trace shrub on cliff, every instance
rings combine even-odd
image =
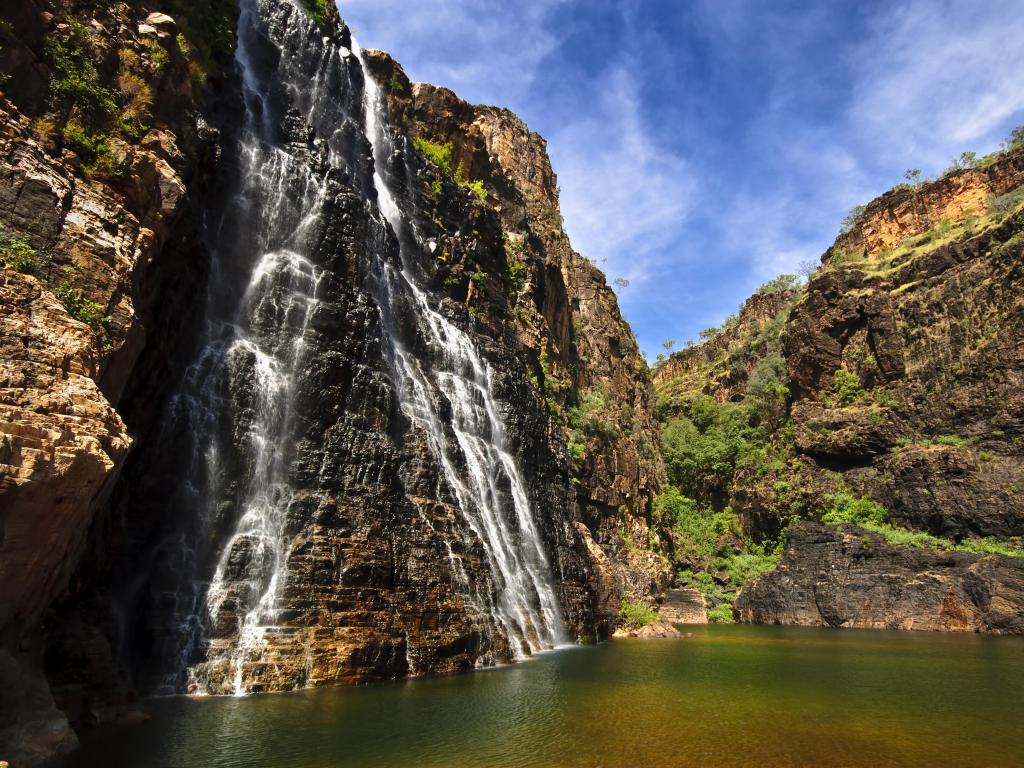
[[[800,285],[800,276],[793,274],[782,274],[764,283],[758,288],[755,293],[761,295],[776,293],[794,289]]]
[[[844,492],[838,492],[828,497],[826,510],[822,517],[822,522],[829,525],[853,524],[857,525],[876,524],[880,525],[888,522],[888,514],[885,508],[865,497],[858,498]]]
[[[633,603],[623,598],[617,618],[618,626],[628,629],[638,629],[653,623],[657,618],[657,612],[649,606],[637,603]]]
[[[0,262],[9,268],[22,273],[42,278],[48,273],[51,262],[49,255],[34,248],[24,237],[11,233],[0,224]]]

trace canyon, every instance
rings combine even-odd
[[[860,211],[805,282],[783,279],[753,296],[726,326],[649,368],[601,270],[568,241],[546,142],[507,109],[468,104],[447,88],[412,81],[389,53],[362,49],[332,5],[303,0],[161,0],[143,4],[26,0],[0,10],[0,306],[0,686],[0,756],[28,766],[74,750],[83,728],[137,719],[140,699],[156,694],[239,695],[450,673],[518,662],[564,645],[605,641],[615,632],[668,634],[675,623],[718,621],[1024,634],[1022,315],[1024,147],[1013,145],[982,164],[886,194]],[[719,432],[733,441],[722,456],[705,461]]]

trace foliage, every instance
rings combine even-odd
[[[827,506],[822,518],[822,522],[829,525],[854,524],[858,525],[871,524],[884,524],[888,522],[888,514],[885,508],[865,497],[856,498],[845,492],[838,492],[827,497]]]
[[[414,147],[432,163],[439,168],[449,174],[453,173],[453,145],[450,141],[443,144],[433,142],[421,137],[415,137],[413,140]]]
[[[756,293],[762,295],[776,293],[794,289],[800,285],[800,276],[792,274],[782,274],[765,283],[757,289]]]
[[[53,290],[54,294],[63,304],[68,312],[73,318],[90,326],[94,331],[101,332],[109,321],[108,317],[104,316],[104,307],[99,303],[88,299],[81,288],[72,287],[67,282],[63,282]]]
[[[302,0],[304,6],[311,19],[320,27],[326,27],[328,20],[328,13],[327,0]]]
[[[479,205],[486,203],[487,197],[487,193],[482,180],[467,181],[462,178],[461,172],[457,178],[460,185],[470,190],[473,194],[475,198],[475,202]]]
[[[885,508],[865,497],[857,498],[846,492],[839,492],[828,497],[828,505],[821,521],[828,525],[853,524],[882,536],[890,545],[929,548],[948,551],[962,551],[980,555],[994,554],[1012,557],[1024,557],[1024,550],[1019,539],[1005,542],[993,538],[967,539],[959,543],[924,532],[911,530],[890,523],[888,513]]]
[[[585,444],[570,437],[567,448],[575,467],[579,467],[582,463],[585,457],[586,452],[586,448]]]
[[[838,403],[843,406],[849,406],[866,393],[861,385],[859,377],[855,374],[845,368],[840,368],[836,370],[833,379],[833,393]]]
[[[44,52],[52,68],[52,74],[49,86],[51,107],[66,113],[76,108],[84,119],[93,124],[99,123],[115,114],[118,108],[115,91],[104,86],[96,66],[97,53],[93,33],[86,26],[75,20],[70,20],[63,35],[47,41]]]
[[[810,280],[814,275],[820,269],[821,265],[819,261],[807,259],[808,260],[802,260],[798,266],[798,273],[807,280]]]
[[[167,13],[187,20],[187,33],[181,38],[187,40],[188,51],[177,41],[179,49],[190,60],[193,84],[201,87],[210,77],[220,77],[230,66],[235,43],[235,17],[237,13],[237,0],[162,0]]]
[[[9,268],[19,272],[37,277],[42,277],[49,271],[50,259],[48,255],[37,250],[23,236],[12,234],[0,224],[0,261]]]
[[[607,391],[603,381],[598,383],[582,392],[579,401],[568,410],[568,423],[573,433],[591,436],[601,436],[612,437],[618,433],[618,428],[614,419],[607,413]]]
[[[1005,215],[1014,211],[1024,203],[1024,184],[1005,194],[992,198],[989,203],[989,209],[992,213],[1000,215]]]
[[[953,447],[962,448],[972,444],[975,441],[969,438],[965,438],[955,435],[939,435],[934,438],[934,444],[944,445]]]
[[[626,288],[630,285],[630,281],[626,277],[619,276],[614,279],[613,284],[621,290]]]
[[[954,160],[948,168],[944,171],[944,175],[953,172],[973,168],[977,166],[978,158],[976,153],[972,151],[964,151],[958,158]]]
[[[525,263],[517,261],[511,261],[508,265],[508,271],[507,275],[511,286],[516,294],[521,293],[525,288],[527,280],[528,268]]]
[[[846,234],[852,231],[861,215],[866,211],[866,206],[862,205],[857,205],[850,211],[842,221],[840,227],[841,234]]]
[[[1013,129],[1005,144],[1007,150],[1012,150],[1022,148],[1024,148],[1024,124]]]
[[[657,620],[657,614],[655,610],[649,606],[643,604],[630,602],[624,598],[621,603],[620,610],[617,619],[618,625],[627,629],[638,629],[653,623]]]

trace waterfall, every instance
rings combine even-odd
[[[549,563],[535,523],[525,484],[505,443],[505,431],[489,368],[469,336],[432,307],[427,292],[416,282],[414,261],[429,249],[396,202],[388,171],[389,158],[401,156],[389,127],[385,98],[367,68],[362,52],[354,45],[365,72],[364,103],[366,133],[374,151],[374,180],[379,209],[400,242],[401,270],[381,260],[383,292],[380,304],[404,411],[429,434],[431,445],[474,535],[484,542],[498,597],[484,606],[510,640],[516,657],[563,642],[565,633]],[[418,330],[430,351],[430,371],[426,370],[393,333],[394,318],[387,316],[400,294],[410,297]],[[450,425],[441,424],[436,404],[445,399],[451,406]],[[455,445],[448,438],[445,425],[455,434]],[[468,477],[463,477],[456,467],[465,465]],[[508,483],[511,500],[500,488]]]
[[[430,251],[400,204],[393,168],[411,158],[407,142],[391,133],[385,100],[356,44],[350,50],[326,37],[293,0],[241,0],[236,57],[245,115],[238,139],[240,182],[214,230],[214,258],[204,343],[171,410],[175,419],[187,425],[194,446],[181,493],[201,518],[197,526],[211,553],[207,556],[183,542],[181,559],[194,569],[192,589],[178,598],[182,637],[180,666],[189,692],[248,692],[254,688],[251,670],[274,663],[269,638],[293,638],[302,630],[286,618],[289,557],[296,534],[289,527],[289,511],[310,494],[310,487],[295,487],[293,467],[298,439],[294,405],[297,387],[318,341],[312,322],[321,304],[327,266],[313,256],[313,242],[329,197],[329,179],[345,179],[363,196],[373,232],[370,285],[383,328],[382,349],[403,414],[424,435],[463,517],[468,546],[483,546],[489,579],[469,579],[456,555],[450,555],[464,603],[493,637],[477,664],[504,660],[493,648],[507,646],[509,658],[519,658],[564,642],[565,632],[549,562],[524,482],[509,445],[492,371],[469,333],[454,325],[420,276]],[[315,145],[282,139],[280,121],[302,119],[318,139]],[[361,132],[372,150],[372,188],[359,189],[366,159],[353,149],[352,131]],[[400,264],[385,258],[385,242],[397,237]],[[410,672],[416,671],[415,647],[406,648]],[[273,67],[264,60],[267,45],[275,47]]]

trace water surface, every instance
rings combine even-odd
[[[688,628],[692,638],[661,641],[624,641],[545,654],[525,663],[477,673],[356,688],[342,688],[238,698],[159,698],[144,705],[153,718],[140,725],[86,735],[84,749],[68,766],[115,766],[157,768],[271,766],[302,768],[425,766],[623,768],[850,766],[868,768],[895,766],[1024,766],[1024,639],[963,635],[769,627],[713,626]]]

